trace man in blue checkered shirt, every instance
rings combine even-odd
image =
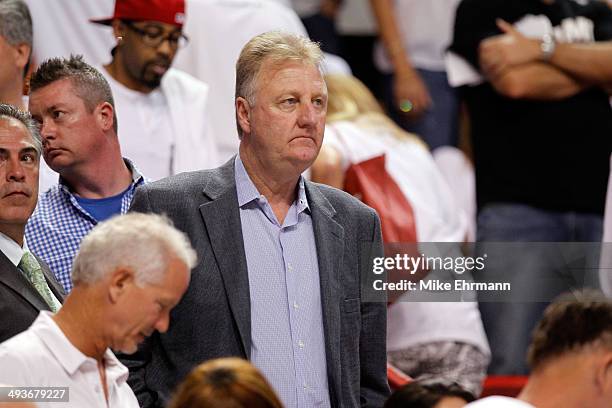
[[[68,293],[72,288],[71,274],[72,261],[84,236],[98,223],[114,215],[127,212],[136,187],[144,183],[144,179],[130,161],[122,157],[117,132],[117,122],[111,89],[101,73],[78,57],[67,59],[54,58],[43,62],[32,76],[29,109],[33,117],[39,124],[44,146],[44,159],[51,169],[59,173],[59,183],[40,196],[38,205],[26,228],[26,239],[32,252],[46,261],[58,280]]]

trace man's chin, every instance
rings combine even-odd
[[[162,76],[154,75],[152,75],[147,78],[143,78],[141,82],[146,87],[150,89],[154,89],[158,88],[161,84]]]
[[[119,351],[124,354],[130,355],[136,352],[138,348],[138,343],[134,342],[129,342],[129,344],[122,344],[119,348],[118,346],[118,351]]]

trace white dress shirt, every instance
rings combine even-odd
[[[96,360],[85,355],[72,344],[53,320],[50,312],[42,311],[28,330],[0,344],[0,383],[10,384],[17,387],[68,387],[69,402],[37,402],[38,408],[81,408],[85,407],[94,408],[139,408],[137,399],[127,383],[128,371],[108,348],[105,353],[104,360],[108,393],[108,405],[105,399],[104,393]]]
[[[17,267],[20,262],[22,257],[25,252],[29,250],[26,243],[25,236],[23,247],[19,246],[19,244],[12,239],[6,235],[0,232],[0,249],[9,260]]]

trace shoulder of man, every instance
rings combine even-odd
[[[28,220],[28,224],[44,221],[57,215],[56,213],[59,207],[63,207],[67,198],[65,196],[60,189],[59,185],[55,184],[46,191],[38,196],[38,200],[36,208]]]
[[[46,347],[30,326],[28,329],[8,339],[0,344],[0,361],[2,361],[3,372],[6,368],[6,374],[14,373],[12,369],[18,369],[27,365],[32,368],[30,363],[34,363],[39,362],[45,353]],[[11,378],[4,378],[0,377],[0,381],[5,383]]]
[[[207,180],[214,174],[217,169],[207,169],[205,170],[201,170],[189,172],[185,172],[174,175],[158,180],[145,183],[138,187],[137,192],[145,190],[149,192],[158,192],[160,193],[172,191],[184,191],[204,186]]]
[[[208,84],[179,69],[174,68],[170,68],[164,76],[161,85],[164,91],[171,91],[178,92],[185,95],[189,95],[191,97],[202,97],[207,96],[209,88]]]
[[[327,185],[313,182],[308,182],[309,188],[315,191],[319,191],[330,204],[336,212],[338,214],[351,216],[356,214],[363,217],[377,217],[376,211],[358,199],[344,191],[338,189]]]
[[[200,201],[200,197],[202,197],[206,188],[210,185],[215,185],[215,192],[224,191],[231,186],[235,185],[233,170],[233,165],[230,161],[217,168],[180,173],[163,179],[141,185],[136,191],[136,197],[146,195],[150,201],[163,205],[170,205],[172,200],[180,197],[181,203],[176,202],[175,205],[187,205],[193,199]]]

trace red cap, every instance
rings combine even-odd
[[[180,26],[184,25],[185,17],[185,0],[116,0],[115,5],[114,16],[102,19],[90,19],[91,22],[100,24],[109,25],[115,19],[122,19],[138,21],[155,21]]]

